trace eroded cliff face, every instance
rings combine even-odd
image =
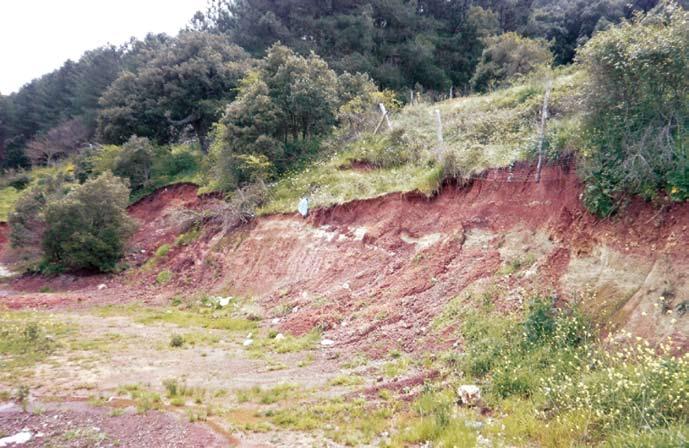
[[[535,295],[553,294],[563,301],[580,301],[587,312],[610,331],[626,330],[656,342],[668,336],[689,350],[689,233],[689,206],[674,204],[661,209],[637,200],[620,217],[599,221],[587,213],[580,204],[581,187],[575,173],[555,167],[545,169],[542,182],[534,182],[531,168],[524,166],[518,176],[498,169],[464,187],[448,186],[434,198],[396,194],[315,211],[305,220],[296,214],[267,216],[227,234],[207,225],[198,241],[175,248],[150,271],[139,270],[126,274],[127,282],[115,279],[115,287],[99,297],[115,297],[119,288],[138,288],[132,299],[207,291],[252,296],[263,316],[278,320],[282,330],[298,334],[319,327],[340,346],[381,354],[393,347],[411,351],[449,347],[456,343],[460,320],[453,318],[452,308],[490,303],[506,312],[519,309]],[[201,210],[213,201],[194,198],[192,186],[160,192],[134,207],[131,213],[143,224],[132,243],[134,252],[144,246],[148,254],[158,245],[175,241],[174,214],[183,209]],[[153,287],[155,275],[163,269],[173,272],[173,281],[163,288]],[[88,285],[73,292],[94,300]],[[22,290],[22,280],[14,283],[16,290]]]

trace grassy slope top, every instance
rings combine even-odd
[[[367,161],[378,152],[388,150],[383,146],[375,148],[379,141],[369,133],[352,142],[339,143],[335,137],[325,144],[328,148],[320,159],[302,170],[289,173],[271,187],[270,200],[259,212],[265,214],[295,211],[299,198],[309,196],[312,207],[329,206],[359,199],[366,199],[393,192],[419,191],[430,195],[438,186],[440,172],[435,159],[439,149],[436,131],[435,108],[441,112],[444,132],[444,151],[453,152],[462,177],[469,177],[490,168],[505,167],[514,162],[531,158],[536,152],[539,123],[546,83],[539,79],[488,94],[464,97],[433,104],[419,104],[405,107],[392,116],[393,126],[404,130],[413,153],[405,162],[388,168],[361,170],[351,166],[352,161]],[[550,115],[546,143],[550,152],[566,149],[577,129],[580,107],[580,87],[583,82],[583,73],[569,69],[558,73],[554,79],[550,102]]]

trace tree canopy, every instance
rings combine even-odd
[[[101,99],[102,108],[98,121],[98,132],[104,142],[119,144],[124,142],[132,135],[149,137],[160,143],[167,143],[174,140],[186,126],[190,126],[204,149],[208,149],[207,138],[209,129],[219,117],[224,105],[232,100],[239,80],[243,77],[250,66],[249,56],[226,36],[190,31],[184,33],[157,52],[157,56],[135,71],[125,71],[107,90]]]

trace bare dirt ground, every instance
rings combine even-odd
[[[660,208],[640,201],[632,202],[621,219],[597,220],[584,211],[580,203],[581,187],[575,174],[556,167],[545,169],[542,183],[534,183],[530,167],[520,167],[520,182],[507,182],[511,174],[499,169],[465,187],[449,186],[435,198],[397,194],[316,211],[305,220],[295,215],[267,216],[227,234],[208,224],[183,244],[178,242],[181,214],[211,208],[217,199],[197,196],[193,185],[166,188],[132,206],[129,212],[141,223],[128,255],[131,268],[122,275],[103,276],[22,277],[0,284],[0,303],[16,316],[34,309],[39,317],[74,329],[58,339],[60,348],[0,383],[7,396],[20,384],[28,387],[35,401],[88,399],[107,409],[109,400],[131,400],[134,409],[157,393],[163,411],[186,415],[187,421],[200,419],[230,434],[227,443],[249,446],[306,446],[343,443],[349,425],[302,429],[283,412],[300,410],[300,403],[360,397],[378,401],[387,389],[404,400],[435,374],[423,360],[443,351],[462,350],[452,309],[458,302],[487,301],[506,313],[519,311],[533,295],[555,295],[562,301],[579,301],[611,332],[621,328],[654,341],[671,335],[684,351],[689,347],[689,316],[685,316],[689,294],[689,206],[669,203]],[[185,322],[175,300],[190,304],[206,294],[243,298],[249,308],[252,330],[208,328],[208,320]],[[169,379],[196,391],[182,397],[166,396]],[[151,321],[145,308],[126,308],[133,303],[173,315]],[[288,336],[291,349],[280,352],[274,339],[278,333]],[[178,348],[169,347],[173,333],[193,342]],[[349,444],[373,443],[379,435],[369,435]],[[248,319],[244,306],[236,308],[236,318]],[[161,272],[169,273],[169,282],[162,284],[157,280]],[[163,256],[153,255],[165,244],[170,247]],[[6,239],[7,229],[0,226],[0,242]],[[132,425],[146,414],[131,414]],[[289,383],[288,392],[273,390]],[[246,392],[256,385],[264,392]],[[664,297],[663,307],[658,310],[658,297]],[[0,249],[0,259],[8,256],[6,249]],[[106,313],[101,307],[114,304]]]
[[[144,414],[136,414],[129,409],[117,414],[103,407],[95,407],[81,402],[65,402],[63,403],[42,403],[31,406],[27,412],[17,405],[0,406],[0,441],[4,434],[30,433],[31,439],[21,446],[30,447],[80,448],[125,446],[134,448],[163,447],[171,447],[218,448],[227,446],[228,439],[214,432],[204,425],[188,423],[174,414],[151,411]]]

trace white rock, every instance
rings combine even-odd
[[[333,346],[335,343],[336,342],[330,339],[324,339],[321,341],[321,345],[324,346]]]
[[[347,290],[350,290],[351,289],[349,283],[347,282],[345,282],[342,287]]]
[[[245,347],[248,347],[252,345],[253,343],[253,339],[245,339],[243,343],[244,348]]]
[[[226,297],[222,298],[223,297],[219,298],[217,302],[220,307],[224,307],[228,305],[231,301],[234,298],[232,297]]]
[[[460,398],[461,402],[465,405],[472,406],[476,404],[480,401],[481,397],[480,388],[475,385],[463,385],[459,387],[457,392]]]
[[[285,339],[285,337],[282,333],[278,333],[275,337],[275,340],[280,341]]]
[[[274,318],[273,318],[271,322],[274,325],[276,325],[280,323],[280,318],[276,318],[278,317]]]
[[[107,288],[107,285],[103,283],[101,285],[100,283],[97,287],[98,290],[103,290]]]
[[[0,447],[5,447],[11,445],[19,445],[24,444],[31,440],[34,435],[30,432],[23,429],[22,431],[12,436],[6,437],[0,439]]]

